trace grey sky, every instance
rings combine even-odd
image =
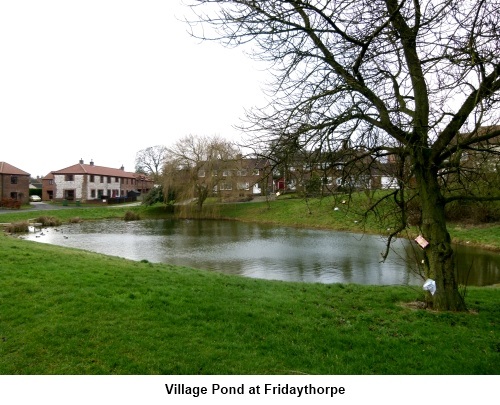
[[[187,134],[219,135],[229,139],[240,136],[231,126],[238,124],[244,109],[263,102],[262,87],[265,74],[257,71],[257,65],[238,49],[225,49],[217,43],[201,43],[187,35],[187,25],[177,20],[188,11],[176,0],[85,0],[26,0],[21,2],[0,0],[0,134],[1,138],[0,159],[37,176],[75,164],[81,158],[104,166],[119,167],[123,164],[126,170],[133,171],[135,154],[140,149],[159,144],[167,145]]]

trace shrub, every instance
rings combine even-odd
[[[151,206],[157,203],[163,203],[164,201],[163,188],[164,187],[160,186],[158,187],[154,187],[145,195],[143,199],[142,204],[146,206]]]
[[[29,223],[27,222],[17,222],[15,223],[9,224],[5,226],[5,231],[9,233],[20,233],[29,232]]]
[[[486,223],[495,222],[500,220],[500,202],[488,202],[455,201],[446,207],[446,215],[448,220],[455,221],[468,221],[476,223]]]
[[[12,209],[20,209],[21,205],[21,201],[10,198],[5,198],[0,201],[0,206],[5,208]]]
[[[133,221],[141,219],[139,214],[132,211],[127,211],[124,216],[124,220],[127,221]]]
[[[61,220],[58,219],[58,218],[46,216],[42,216],[37,218],[36,217],[35,222],[42,224],[40,225],[46,227],[53,226],[57,226],[61,225]]]

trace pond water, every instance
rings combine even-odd
[[[382,237],[330,231],[301,229],[227,221],[157,220],[125,221],[109,220],[66,225],[29,234],[29,239],[41,242],[83,249],[139,261],[160,262],[263,279],[328,283],[350,283],[380,285],[422,285],[423,279],[417,275],[419,268],[419,249],[416,244],[403,239],[396,241],[388,258],[383,264],[380,257],[386,243]],[[457,257],[460,282],[470,285],[490,285],[500,282],[500,255],[483,250],[457,246]]]

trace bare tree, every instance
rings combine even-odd
[[[200,211],[206,199],[212,194],[216,192],[219,185],[223,180],[221,169],[228,169],[230,165],[234,165],[239,156],[239,151],[232,143],[217,136],[210,137],[189,135],[177,141],[172,148],[167,148],[167,157],[164,169],[164,191],[166,195],[173,190],[178,203],[185,204],[195,201],[198,211]]]
[[[158,181],[161,175],[161,171],[163,167],[165,161],[166,155],[167,150],[165,146],[161,145],[157,145],[138,151],[136,155],[136,172],[146,174],[152,176],[155,182],[159,182]]]
[[[190,0],[196,16],[190,21],[194,36],[206,37],[205,31],[195,31],[207,22],[217,30],[213,38],[234,47],[251,41],[253,56],[270,63],[277,79],[271,83],[272,103],[249,113],[247,130],[254,132],[255,143],[296,146],[300,148],[339,151],[346,142],[366,157],[396,156],[400,166],[399,188],[390,193],[398,209],[399,223],[389,241],[408,224],[406,208],[408,200],[418,198],[421,212],[420,231],[429,244],[424,253],[425,274],[436,281],[438,291],[427,300],[439,310],[465,310],[465,303],[459,291],[455,275],[454,255],[445,219],[445,205],[452,201],[466,199],[487,200],[500,199],[498,190],[489,190],[489,195],[472,195],[462,188],[451,191],[443,187],[443,172],[460,170],[463,160],[458,157],[465,151],[480,150],[490,156],[499,155],[491,143],[499,138],[498,115],[500,80],[500,2],[496,0],[344,0]],[[356,158],[342,162],[346,168]],[[486,125],[490,127],[489,131],[480,130]]]

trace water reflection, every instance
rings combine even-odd
[[[420,258],[415,253],[415,245],[405,240],[398,240],[393,247],[393,251],[385,263],[380,262],[385,241],[379,236],[354,234],[328,231],[288,228],[228,221],[191,221],[156,220],[131,222],[117,221],[86,222],[64,226],[44,232],[44,236],[30,235],[31,240],[84,249],[134,260],[145,260],[210,270],[256,278],[327,283],[349,283],[387,285],[422,285],[422,279],[417,275]],[[461,283],[468,281],[468,285],[487,285],[500,282],[500,255],[467,247],[460,247],[457,252],[457,261],[459,265]]]

